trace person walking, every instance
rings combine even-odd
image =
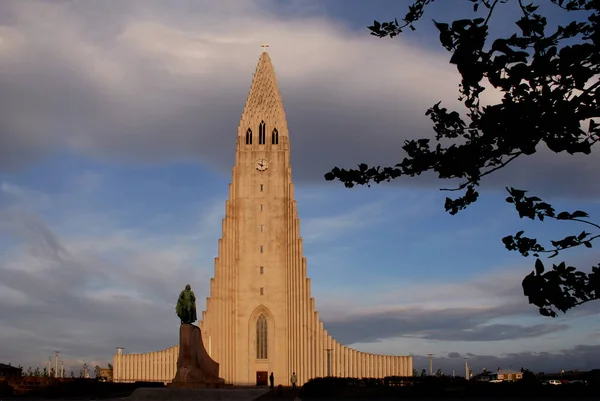
[[[269,377],[270,384],[270,388],[273,389],[274,387],[274,375],[272,371]]]
[[[295,372],[293,372],[290,381],[291,379],[292,388],[294,389],[296,388],[297,378]]]

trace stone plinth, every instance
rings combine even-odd
[[[199,327],[191,324],[181,324],[180,329],[180,339],[179,354],[177,364],[177,372],[172,382],[168,387],[177,388],[219,388],[224,386],[224,379],[219,378],[219,364],[210,357],[204,347]]]

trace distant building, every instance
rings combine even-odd
[[[1,363],[0,364],[0,377],[4,377],[21,376],[22,374],[22,369],[20,368],[5,364]]]
[[[473,380],[484,382],[497,381],[516,381],[522,379],[523,375],[523,372],[509,369],[499,369],[495,372],[484,369],[482,373],[478,374],[473,377]]]
[[[522,371],[517,371],[509,369],[500,369],[496,372],[494,372],[490,374],[491,379],[494,380],[510,381],[514,381],[522,379],[523,375]]]
[[[100,368],[99,376],[99,380],[100,379],[104,381],[112,381],[112,369],[108,368]]]

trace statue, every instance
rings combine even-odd
[[[181,321],[182,324],[191,324],[197,321],[196,307],[196,299],[194,294],[189,284],[187,284],[184,290],[180,294],[176,307],[176,312]]]
[[[176,307],[176,312],[181,321],[180,330],[180,336],[179,355],[177,361],[177,370],[175,376],[170,384],[170,387],[177,388],[221,388],[224,386],[224,380],[219,377],[219,364],[211,358],[204,346],[202,337],[200,327],[193,324],[197,320],[195,296],[188,283],[179,296]]]

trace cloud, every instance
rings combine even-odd
[[[522,314],[524,309],[518,308],[510,309],[503,305],[495,308],[441,308],[437,310],[429,310],[418,308],[408,308],[400,309],[394,312],[371,313],[363,316],[347,317],[343,320],[325,320],[327,329],[336,339],[345,344],[369,343],[391,338],[410,337],[429,340],[458,341],[484,341],[488,342],[539,337],[546,334],[564,330],[570,326],[562,324],[544,324],[530,325],[508,324],[489,324],[494,319]]]
[[[272,1],[222,2],[186,2],[131,1],[125,4],[51,1],[3,2],[0,10],[4,17],[0,24],[0,66],[6,79],[0,83],[0,170],[13,171],[59,149],[106,160],[122,160],[138,163],[156,163],[190,159],[228,171],[236,129],[258,55],[258,44],[269,40],[291,128],[294,172],[297,181],[323,182],[323,174],[335,165],[350,167],[359,162],[385,164],[399,161],[403,139],[432,134],[431,123],[423,112],[441,98],[447,106],[456,105],[458,75],[445,54],[422,49],[405,40],[377,41],[362,31],[351,31],[344,23],[322,17],[318,2],[281,4]],[[543,156],[508,174],[519,184],[543,183],[544,187],[555,186],[557,177],[574,192],[596,193],[591,181],[598,166],[597,159],[553,158],[545,163]],[[410,180],[408,185],[437,183],[435,179]]]
[[[592,305],[579,309],[574,313],[557,320],[540,317],[536,308],[530,305],[522,293],[521,280],[528,270],[497,266],[467,281],[443,283],[433,278],[422,284],[405,281],[390,281],[382,285],[365,301],[348,294],[344,300],[338,299],[331,302],[327,299],[319,299],[320,312],[329,333],[344,344],[364,344],[397,339],[401,345],[404,339],[433,340],[448,342],[491,342],[537,338],[571,329],[572,321],[596,313]],[[343,311],[338,310],[341,303],[346,305]]]
[[[82,363],[106,365],[113,347],[127,345],[129,352],[146,352],[167,347],[176,343],[177,332],[172,329],[177,323],[174,306],[176,296],[186,283],[193,283],[201,307],[206,296],[212,265],[198,264],[197,259],[212,261],[212,254],[208,257],[206,248],[195,240],[204,233],[193,236],[183,227],[177,236],[156,234],[149,235],[142,231],[112,227],[102,232],[82,230],[74,234],[60,234],[30,202],[25,206],[10,205],[0,210],[0,239],[12,239],[12,243],[5,247],[0,260],[0,340],[12,347],[3,349],[0,358],[27,366],[41,366],[46,356],[60,349],[68,367],[78,372]],[[4,184],[3,190],[23,195],[33,192],[13,185]],[[206,217],[198,213],[196,221],[202,222]],[[207,207],[206,212],[212,215],[214,207]],[[156,325],[157,315],[164,324]],[[67,220],[71,217],[66,213],[60,216]],[[55,199],[48,199],[55,206]]]

